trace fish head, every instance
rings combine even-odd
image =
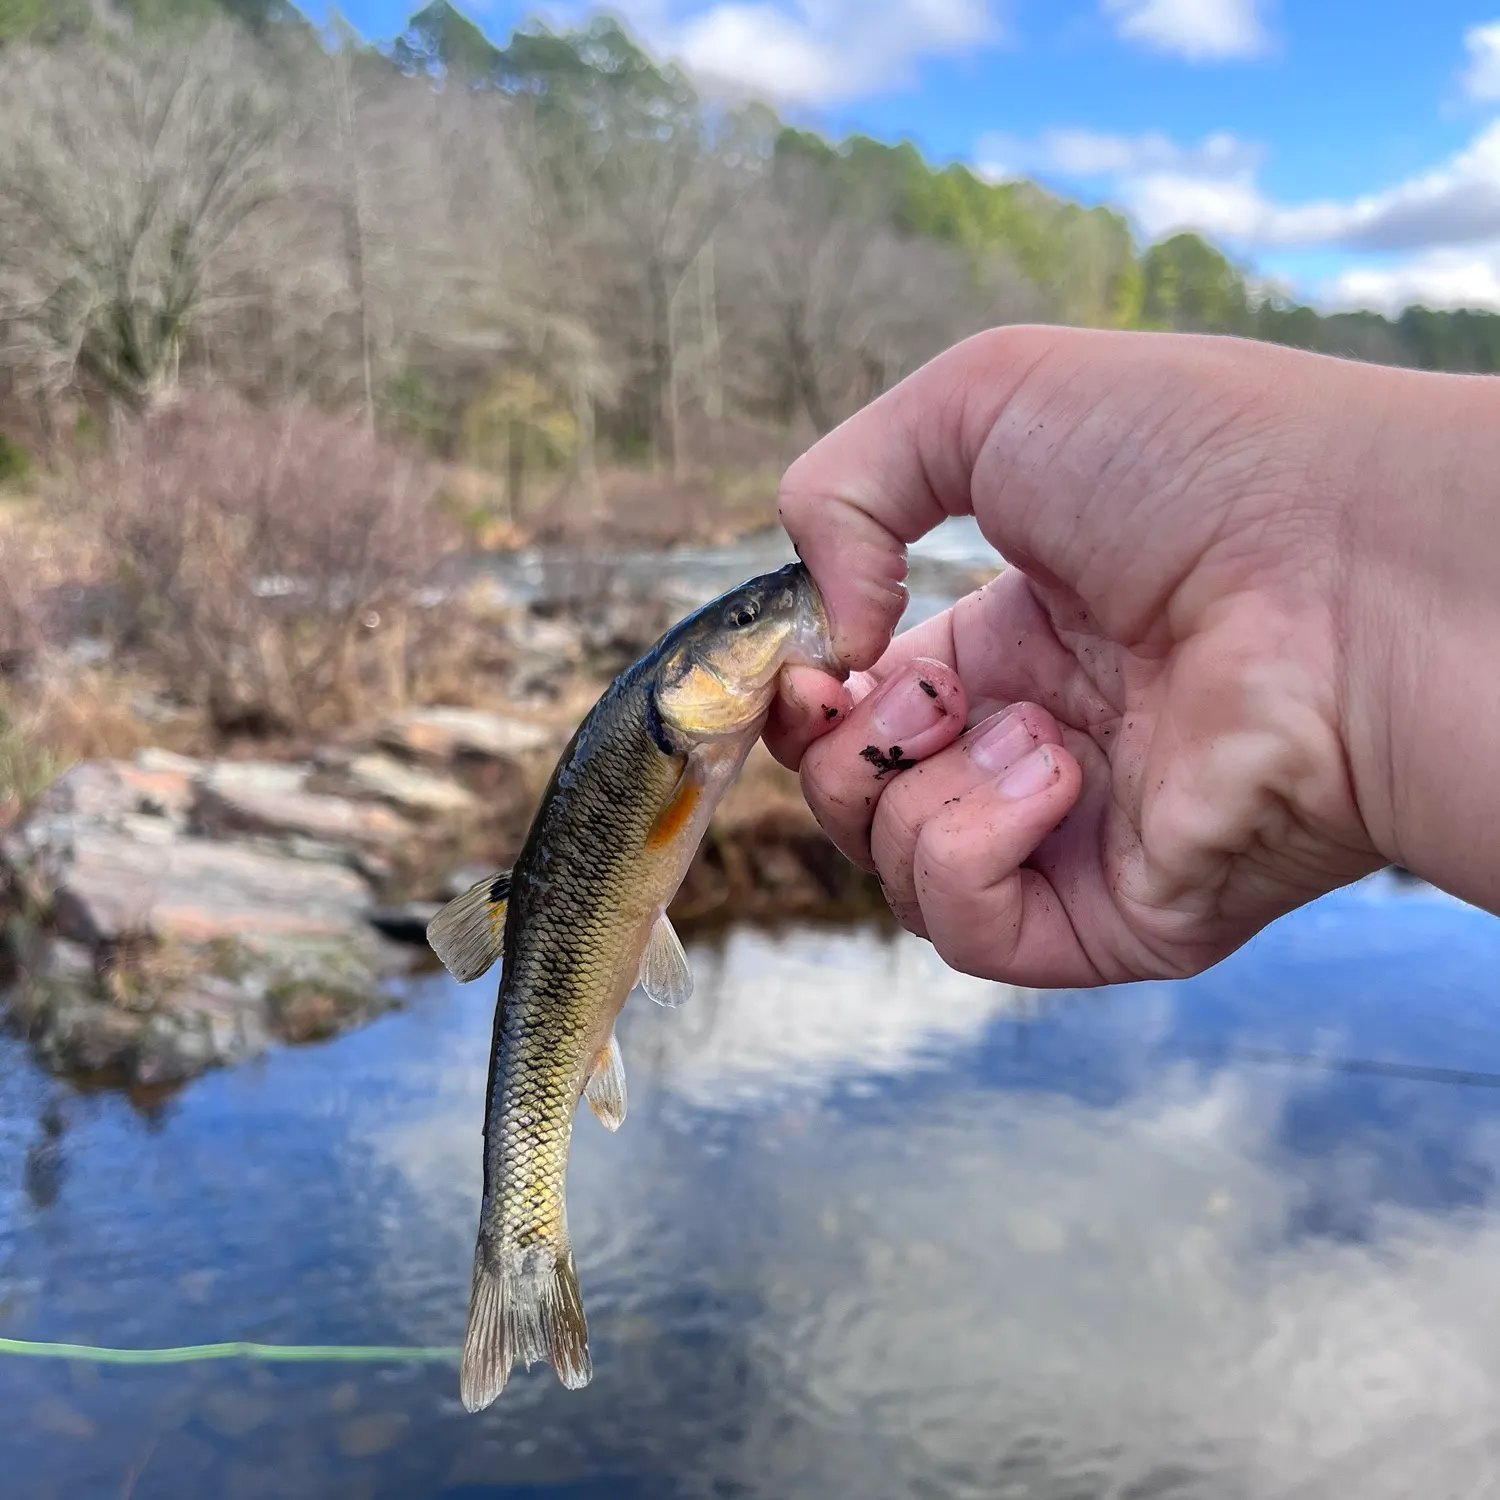
[[[778,675],[785,665],[807,665],[837,672],[827,614],[818,586],[801,562],[749,580],[719,597],[679,624],[662,641],[655,690],[657,712],[675,731],[693,741],[724,738],[758,730],[775,696]]]

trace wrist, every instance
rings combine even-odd
[[[1362,423],[1373,417],[1365,451],[1349,453],[1342,499],[1344,736],[1357,803],[1372,840],[1384,857],[1477,904],[1500,911],[1500,873],[1495,860],[1495,833],[1500,830],[1500,410],[1500,379],[1359,370],[1369,389],[1358,392]]]

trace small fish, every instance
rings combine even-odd
[[[610,685],[560,757],[514,869],[487,877],[437,913],[426,930],[433,949],[460,982],[477,978],[504,955],[493,1034],[484,1134],[484,1183],[461,1375],[461,1398],[470,1412],[489,1406],[503,1390],[515,1361],[546,1360],[569,1390],[584,1387],[592,1377],[585,1319],[567,1226],[565,1182],[573,1118],[581,1095],[608,1130],[618,1129],[626,1114],[626,1079],[613,1025],[636,984],[661,1005],[678,1006],[693,990],[686,954],[665,915],[719,803],[764,726],[784,664],[834,667],[826,614],[811,574],[799,563],[748,581],[682,621]]]

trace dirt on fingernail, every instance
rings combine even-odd
[[[872,744],[865,747],[859,754],[875,768],[876,779],[880,779],[891,773],[910,769],[918,763],[914,759],[902,756],[902,746],[892,745],[888,752],[884,752],[877,746]]]

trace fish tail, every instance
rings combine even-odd
[[[502,1393],[515,1363],[549,1362],[566,1389],[580,1389],[589,1383],[592,1372],[587,1343],[587,1328],[571,1247],[566,1244],[553,1255],[530,1253],[518,1262],[503,1257],[499,1266],[488,1264],[482,1249],[476,1258],[468,1322],[461,1364],[461,1400],[468,1411],[476,1412],[490,1405]]]

